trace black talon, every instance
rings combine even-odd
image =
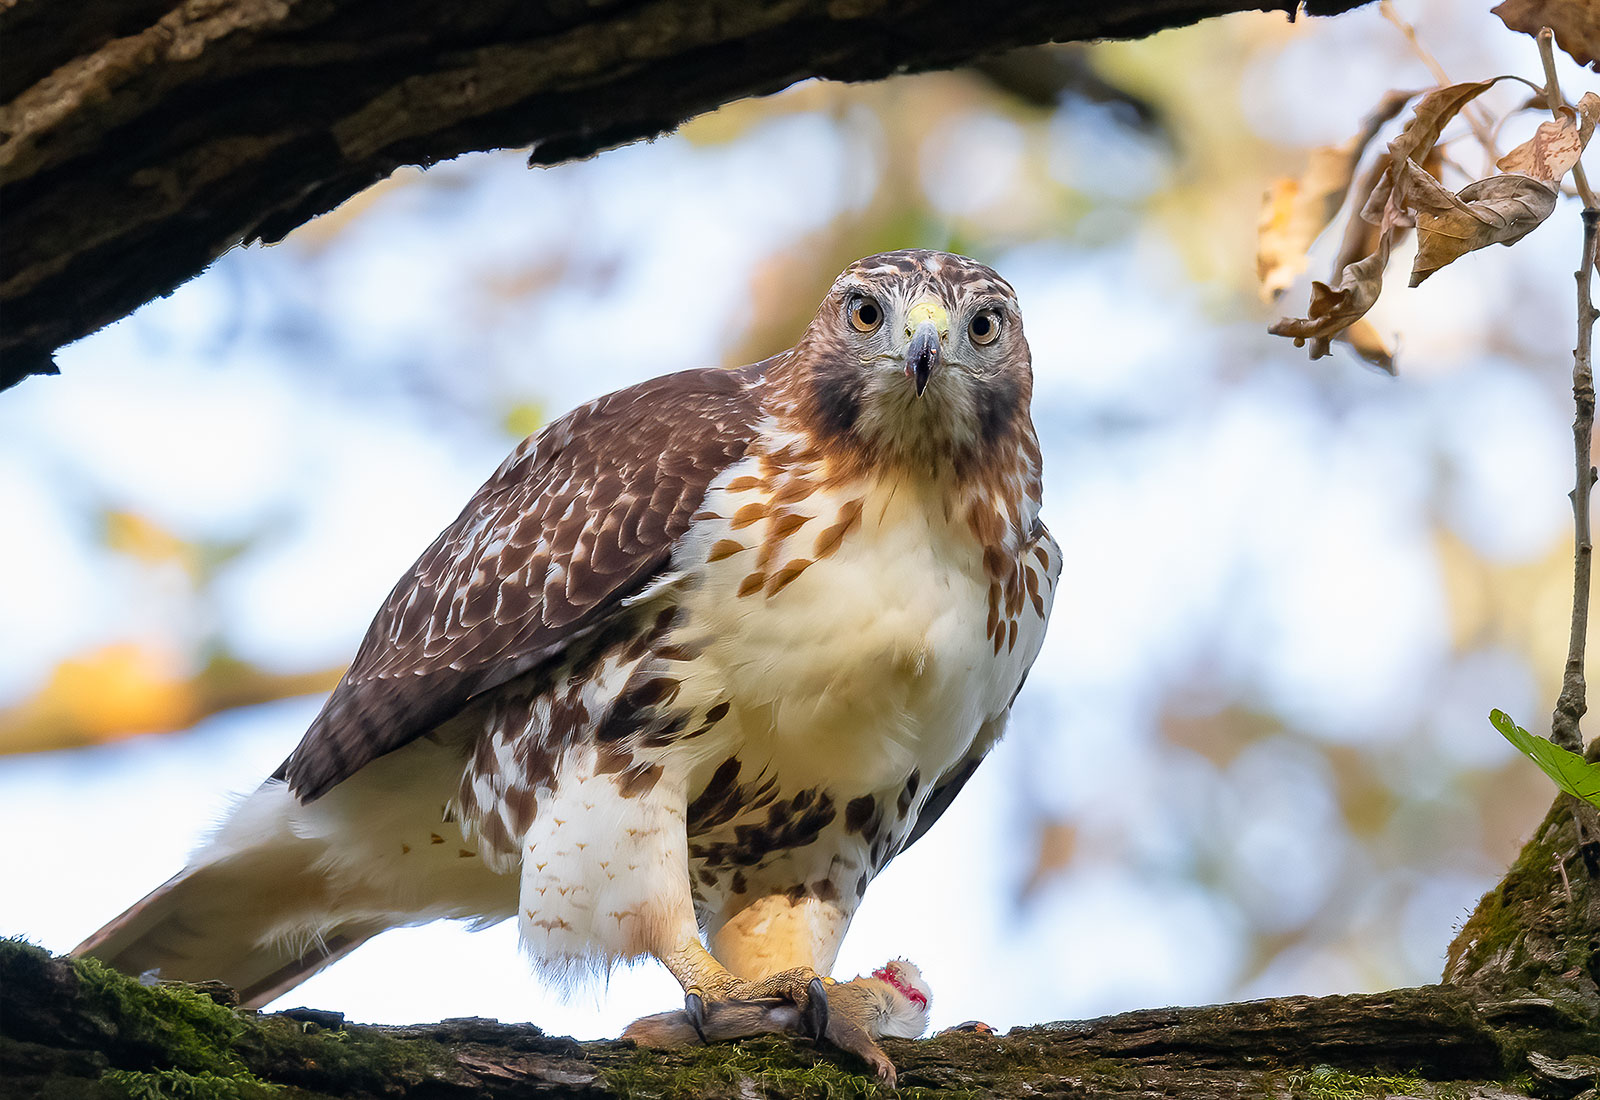
[[[824,983],[820,977],[811,979],[807,987],[808,1002],[804,1018],[804,1022],[811,1037],[820,1040],[826,1036],[829,1019],[829,1008],[827,995]]]
[[[710,1045],[704,1030],[705,1016],[705,1007],[703,999],[699,993],[690,991],[685,996],[685,1014],[689,1022],[700,1039],[703,1045]]]

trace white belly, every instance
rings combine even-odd
[[[590,687],[628,719],[618,740],[597,727],[598,745],[620,745],[639,787],[618,799],[624,779],[588,744],[564,754],[521,844],[521,930],[532,952],[554,967],[672,947],[699,925],[735,973],[757,974],[802,964],[826,970],[866,885],[902,845],[939,780],[990,745],[1041,642],[1059,560],[1046,535],[1021,565],[982,544],[970,515],[903,484],[859,483],[801,493],[757,476],[761,459],[750,459],[719,477],[662,579],[630,600],[643,621],[668,623],[647,649],[619,641],[616,675],[590,676]],[[999,604],[1000,569],[1013,583]]]
[[[702,650],[686,669],[677,703],[701,713],[723,701],[730,709],[697,747],[688,787],[694,792],[724,760],[737,753],[747,782],[760,771],[786,792],[818,786],[838,798],[899,787],[914,770],[928,781],[962,760],[984,722],[1002,713],[1043,637],[1042,618],[997,652],[988,628],[990,580],[983,568],[982,551],[962,521],[946,521],[939,501],[898,484],[856,485],[840,490],[818,490],[786,511],[805,520],[770,547],[773,532],[794,524],[766,519],[735,527],[740,510],[759,496],[714,487],[705,509],[723,518],[698,525],[686,551],[703,555],[725,538],[748,546],[704,567],[704,581],[684,596],[682,625],[672,638]],[[860,499],[859,521],[829,549],[828,529]],[[775,587],[786,566],[810,562],[796,576]],[[737,468],[724,481],[739,485]]]

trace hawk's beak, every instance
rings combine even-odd
[[[948,313],[939,305],[929,302],[920,302],[907,315],[907,332],[910,337],[905,357],[907,375],[913,378],[917,395],[922,396],[928,384],[931,374],[941,355],[943,337],[948,333],[949,323]]]

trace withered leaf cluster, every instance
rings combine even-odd
[[[1600,72],[1600,8],[1590,0],[1505,0],[1492,10],[1509,29],[1536,36],[1543,27],[1551,27],[1558,45],[1580,65],[1589,65]]]
[[[1441,182],[1444,159],[1439,140],[1445,128],[1472,101],[1503,79],[1451,84],[1425,93],[1391,91],[1378,103],[1350,142],[1314,151],[1302,177],[1279,181],[1266,196],[1259,232],[1258,275],[1263,298],[1275,301],[1306,267],[1308,250],[1354,194],[1329,282],[1313,281],[1307,316],[1279,320],[1269,331],[1309,346],[1312,359],[1328,355],[1333,341],[1346,342],[1369,363],[1393,373],[1393,354],[1365,317],[1379,296],[1391,252],[1409,231],[1417,231],[1417,251],[1410,278],[1411,287],[1465,254],[1496,243],[1510,245],[1527,234],[1554,211],[1562,177],[1576,164],[1600,117],[1600,96],[1588,92],[1575,107],[1562,106],[1558,117],[1541,125],[1531,138],[1497,161],[1498,172],[1453,192]],[[1402,129],[1357,177],[1365,152],[1384,126],[1416,100]],[[1544,106],[1542,96],[1521,109]]]

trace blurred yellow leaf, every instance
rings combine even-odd
[[[0,712],[0,754],[56,750],[112,741],[138,734],[186,729],[205,716],[232,708],[332,689],[344,669],[338,668],[286,674],[267,671],[224,654],[214,654],[197,668],[189,657],[158,641],[112,643],[62,661],[34,696]]]
[[[110,509],[102,514],[102,537],[105,547],[149,564],[177,563],[192,573],[197,569],[196,549],[187,541],[147,517],[134,512],[118,509]]]
[[[1512,564],[1491,561],[1446,527],[1435,529],[1435,550],[1449,604],[1452,644],[1458,653],[1484,647],[1503,647],[1519,652],[1540,682],[1539,692],[1555,697],[1565,657],[1570,611],[1572,572],[1571,534],[1554,539],[1544,556]]]
[[[181,658],[161,646],[123,642],[109,645],[60,662],[42,689],[0,723],[0,750],[16,752],[111,740],[141,732],[187,726],[194,709],[194,698],[183,673]],[[59,744],[40,734],[51,729],[72,730],[72,737]]]
[[[519,440],[536,432],[545,424],[546,417],[543,405],[536,401],[520,401],[507,408],[502,419],[502,425],[507,434]]]
[[[1021,888],[1021,894],[1025,899],[1051,878],[1067,869],[1074,860],[1077,849],[1077,828],[1068,822],[1049,820],[1041,824],[1036,835],[1037,847],[1032,868]]]
[[[703,146],[727,144],[740,138],[753,129],[789,115],[811,112],[830,112],[844,108],[857,86],[846,86],[820,79],[810,79],[798,83],[774,95],[737,100],[686,121],[678,127],[677,134],[691,144]]]

